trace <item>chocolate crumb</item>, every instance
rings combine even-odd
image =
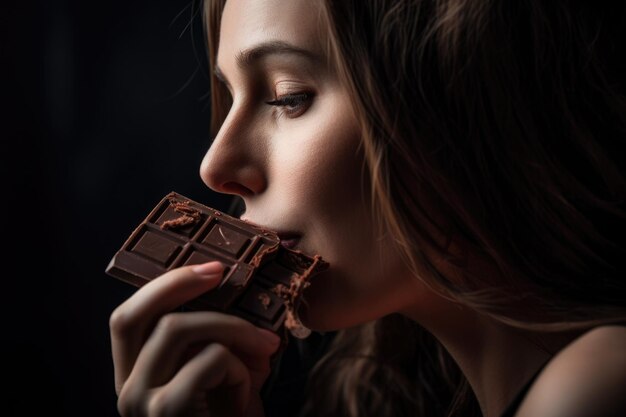
[[[267,310],[271,304],[271,300],[268,294],[264,293],[260,293],[258,296],[258,298],[261,302],[262,305],[265,310]]]
[[[160,228],[166,230],[171,229],[175,229],[182,228],[188,225],[197,223],[199,219],[198,218],[186,215],[183,215],[175,219],[164,221]]]
[[[177,201],[173,199],[169,199],[170,205],[174,210],[175,212],[182,213],[180,217],[166,221],[161,224],[160,228],[164,230],[173,229],[177,229],[185,227],[189,225],[194,225],[200,221],[201,217],[200,212],[189,205],[190,201]]]
[[[289,290],[285,285],[281,284],[277,284],[273,289],[272,287],[272,292],[274,293],[285,300],[288,300],[289,296]]]

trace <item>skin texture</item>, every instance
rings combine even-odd
[[[547,360],[554,359],[537,380],[537,386],[563,399],[568,395],[558,389],[566,379],[588,409],[594,409],[592,390],[607,381],[590,369],[570,366],[588,359],[588,351],[599,353],[612,351],[615,340],[626,340],[624,332],[607,337],[577,338],[578,334],[533,334],[516,330],[436,295],[409,273],[388,235],[379,235],[370,209],[367,178],[359,145],[359,129],[347,94],[322,51],[326,36],[318,20],[318,4],[310,0],[266,1],[228,0],[222,20],[216,70],[229,89],[234,102],[199,169],[203,181],[216,192],[240,195],[247,206],[242,218],[279,231],[294,232],[301,236],[296,247],[308,253],[318,253],[330,262],[332,269],[316,278],[306,293],[306,307],[300,312],[303,323],[315,330],[336,330],[363,323],[397,311],[418,322],[437,337],[460,365],[479,401],[484,417],[497,417],[525,383]],[[238,318],[211,312],[171,313],[176,307],[218,285],[222,272],[221,265],[214,263],[197,268],[187,267],[174,270],[146,284],[112,313],[110,325],[118,407],[122,416],[249,416],[264,416],[258,392],[269,373],[269,357],[278,347],[278,338]],[[555,400],[531,393],[519,416],[566,415],[565,408],[543,413]],[[469,263],[490,274],[490,267],[470,258]],[[624,372],[618,373],[611,380],[623,383]],[[576,339],[575,348],[556,353]],[[610,369],[611,357],[604,355]]]

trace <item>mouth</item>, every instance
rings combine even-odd
[[[280,240],[280,244],[284,247],[288,249],[295,249],[302,237],[302,235],[298,233],[294,232],[277,232],[278,236]]]
[[[244,221],[253,223],[258,225],[264,228],[269,230],[273,230],[277,235],[280,240],[280,244],[284,247],[288,249],[295,249],[300,242],[302,238],[303,234],[298,232],[292,231],[282,231],[279,229],[269,226],[254,222],[254,221],[245,217],[245,215],[243,215],[239,218]]]

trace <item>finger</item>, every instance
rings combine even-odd
[[[112,313],[110,320],[111,341],[114,366],[116,391],[119,392],[123,383],[131,371],[138,354],[156,322],[160,317],[188,301],[217,286],[220,282],[224,267],[218,261],[205,264],[178,268],[170,271],[144,285]]]
[[[171,313],[162,317],[141,350],[132,371],[143,384],[153,387],[161,385],[168,381],[187,360],[194,347],[207,345],[214,342],[227,347],[232,352],[236,353],[252,371],[259,373],[269,372],[269,358],[278,348],[280,344],[280,338],[272,333],[258,328],[242,318],[217,312],[204,312]]]
[[[207,407],[210,415],[215,417],[230,416],[242,416],[247,406],[250,395],[250,376],[244,364],[224,346],[219,344],[211,344],[202,350],[181,369],[168,384],[162,387],[152,398],[149,405],[149,415],[170,416],[186,415],[191,411],[196,411],[200,408]],[[198,404],[199,394],[207,393],[200,398],[201,402]],[[194,406],[194,410],[189,409]]]

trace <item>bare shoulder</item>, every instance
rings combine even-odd
[[[619,417],[626,416],[626,326],[608,325],[592,329],[579,337],[563,349],[551,360],[538,377],[519,409],[515,417]]]

